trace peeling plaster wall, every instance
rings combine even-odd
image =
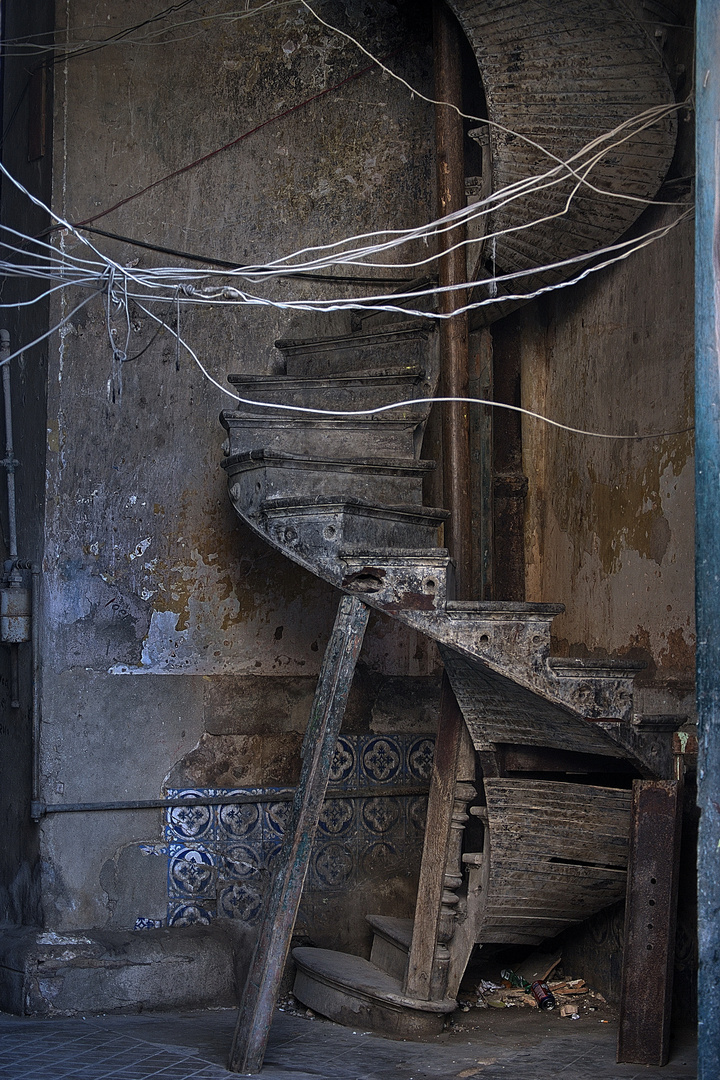
[[[636,712],[653,713],[694,713],[693,445],[691,427],[693,420],[693,230],[687,221],[662,240],[577,287],[523,313],[523,406],[573,426],[610,433],[680,432],[665,438],[612,442],[566,433],[532,421],[523,422],[524,468],[529,480],[526,538],[528,555],[527,599],[564,602],[568,610],[552,625],[558,651],[570,655],[630,656],[646,661],[648,668],[639,676]],[[672,220],[673,211],[654,211],[644,216],[645,229]]]
[[[336,604],[336,592],[269,549],[234,517],[226,494],[218,413],[232,401],[206,381],[188,354],[134,302],[129,314],[96,298],[71,320],[50,352],[45,541],[42,798],[49,803],[155,798],[193,761],[195,783],[211,787],[293,783],[297,776],[299,745]],[[295,7],[280,7],[244,21],[208,20],[189,28],[187,43],[113,46],[59,65],[56,73],[54,210],[74,221],[83,220],[368,66],[366,56]],[[432,111],[374,69],[263,128],[194,170],[159,186],[97,221],[97,226],[133,238],[240,262],[261,261],[353,233],[426,221],[433,205]],[[162,837],[160,811],[49,815],[41,825],[44,919],[60,931],[89,927],[133,928],[136,918],[162,919],[162,860],[136,854]],[[346,325],[333,316],[311,318],[269,308],[182,308],[178,328],[221,385],[229,372],[269,372],[276,363],[275,338],[337,332]],[[426,730],[427,714],[415,721],[409,705],[388,709],[387,680],[414,678],[414,694],[429,680],[436,698],[437,653],[420,637],[383,618],[374,618],[361,661],[372,691],[351,726]],[[404,18],[391,3],[335,3],[323,7],[323,16],[349,30],[425,91],[431,86],[431,38],[425,17]],[[59,26],[107,25],[109,31],[147,18],[147,5],[131,0],[118,8],[77,0],[61,0],[56,11]],[[140,268],[180,261],[98,237],[90,237],[104,252]],[[342,294],[342,287],[283,281],[257,287],[274,300]],[[53,241],[75,255],[87,254],[73,237],[62,233]],[[53,302],[57,320],[78,301],[73,295]],[[132,358],[128,363],[114,362],[108,336]],[[174,304],[153,310],[178,329]]]

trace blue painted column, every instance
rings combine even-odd
[[[698,800],[701,811],[698,857],[699,947],[699,1080],[717,1080],[720,1073],[720,368],[720,0],[697,0],[696,98],[697,102],[696,155],[697,190],[696,221],[696,509],[697,698],[699,714]]]

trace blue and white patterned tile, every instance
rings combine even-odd
[[[137,917],[135,921],[134,928],[136,930],[158,929],[164,926],[164,920],[160,919],[155,919],[147,917]]]
[[[341,735],[337,740],[329,775],[329,785],[341,786],[352,790],[356,785],[358,778],[358,766],[357,737]]]
[[[218,878],[225,880],[246,880],[259,876],[263,867],[263,858],[262,845],[253,846],[248,844],[230,843],[220,843],[217,847],[217,870]]]
[[[355,833],[356,829],[356,823],[355,800],[347,799],[326,799],[323,806],[318,823],[318,835],[326,837],[346,837]]]
[[[246,881],[239,881],[228,885],[219,891],[217,906],[217,912],[220,917],[239,919],[252,925],[259,921],[263,911],[265,903],[266,891],[253,883]]]
[[[311,865],[310,885],[323,891],[338,890],[348,887],[355,877],[356,861],[353,850],[349,846],[338,841],[316,841],[313,850]]]
[[[358,869],[358,874],[364,878],[385,879],[397,872],[399,859],[396,846],[392,843],[385,841],[379,841],[362,846]]]
[[[262,836],[262,822],[260,804],[256,803],[229,803],[218,805],[216,809],[217,813],[217,841],[224,841],[240,839],[247,840],[253,839],[260,843]]]
[[[292,817],[293,805],[289,800],[265,803],[262,808],[262,833],[264,842],[269,842],[281,840]]]
[[[360,801],[360,810],[359,821],[361,833],[365,836],[401,836],[404,832],[405,823],[404,816],[404,810],[401,798],[390,796],[366,798]]]
[[[208,805],[188,805],[179,807],[168,807],[166,813],[165,839],[169,841],[198,841],[210,839],[214,833],[214,820],[213,807]],[[214,793],[212,789],[169,789],[167,793],[167,798],[195,799],[212,797]]]
[[[262,855],[262,863],[263,869],[267,871],[268,876],[268,880],[270,880],[278,865],[278,861],[282,850],[282,841],[278,840],[269,840],[263,842]]]
[[[216,866],[212,855],[205,848],[197,846],[190,847],[179,844],[170,844],[168,878],[168,897],[180,899],[185,898],[189,899],[214,898],[216,890]]]
[[[360,738],[358,747],[359,767],[359,787],[390,786],[400,784],[403,780],[404,748],[398,736],[364,736]]]
[[[409,796],[405,799],[406,833],[408,838],[424,836],[426,823],[428,796]]]
[[[428,736],[411,736],[407,738],[406,749],[406,779],[409,784],[429,784],[431,777],[435,743],[434,737]]]
[[[208,925],[216,915],[216,908],[215,903],[199,902],[188,903],[184,902],[169,902],[168,907],[168,926]]]

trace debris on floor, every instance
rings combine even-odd
[[[465,978],[458,997],[459,1012],[470,1014],[474,1010],[520,1008],[535,1009],[542,1008],[543,994],[536,996],[529,990],[533,984],[542,986],[553,1004],[545,1004],[544,1011],[551,1012],[557,1006],[556,1015],[563,1019],[591,1018],[595,1020],[612,1015],[612,1011],[603,995],[588,985],[585,980],[563,971],[561,955],[534,953],[511,969],[496,963],[498,970],[496,981],[488,978]],[[457,1030],[458,1023],[472,1024],[472,1015],[460,1019],[457,1014],[451,1025]]]

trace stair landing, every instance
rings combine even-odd
[[[346,1026],[366,1029],[393,1039],[415,1039],[432,1038],[442,1031],[446,1016],[456,1009],[456,1001],[452,999],[429,1001],[409,997],[403,993],[401,981],[363,958],[330,950],[302,947],[292,951],[297,970],[293,993],[298,1000],[318,1013]]]

